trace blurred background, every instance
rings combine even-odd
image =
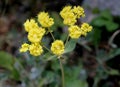
[[[36,58],[32,56],[27,53],[19,53],[19,49],[22,43],[27,41],[27,34],[24,29],[23,24],[26,20],[37,16],[40,11],[45,11],[49,12],[51,16],[55,19],[55,24],[51,27],[55,33],[53,32],[56,38],[62,39],[64,41],[66,37],[66,27],[63,25],[61,17],[59,15],[60,10],[66,5],[78,6],[78,5],[82,6],[85,10],[85,14],[86,14],[85,18],[80,18],[79,23],[88,22],[93,26],[93,30],[85,37],[79,38],[78,42],[74,50],[68,54],[64,55],[63,61],[65,73],[65,87],[120,87],[120,1],[118,0],[0,0],[0,87],[61,87],[61,74],[58,60],[45,51],[45,54],[41,56]],[[46,42],[46,46],[50,46],[51,38],[49,34],[42,40]]]

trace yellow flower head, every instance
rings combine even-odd
[[[65,7],[64,7],[60,13],[61,17],[65,20],[62,22],[66,25],[74,25],[77,20],[76,21],[76,16],[74,14],[72,10],[72,7],[71,6],[67,6]]]
[[[67,17],[66,13],[72,13],[72,7],[71,6],[67,6],[65,7],[64,7],[60,13],[60,14],[62,18],[66,18]]]
[[[72,13],[68,13],[70,12],[66,13],[67,17],[63,19],[65,20],[62,22],[66,25],[69,25],[70,26],[75,24],[77,20],[76,21],[76,16]]]
[[[29,31],[34,29],[39,28],[38,24],[36,23],[34,19],[29,19],[31,20],[26,20],[25,24],[24,22],[24,27],[27,32],[29,32]]]
[[[29,47],[30,54],[34,56],[38,56],[42,54],[43,52],[42,46],[38,43],[32,43]]]
[[[54,23],[54,22],[53,18],[50,18],[48,14],[49,13],[41,12],[38,14],[38,22],[44,27],[51,27]]]
[[[31,30],[28,34],[28,40],[33,43],[35,43],[40,42],[42,38],[45,33],[45,29],[41,28],[37,29],[35,29]]]
[[[68,30],[69,32],[69,36],[72,38],[77,39],[81,36],[81,32],[80,28],[76,25],[72,25],[74,26],[70,26]]]
[[[92,29],[92,25],[91,27],[88,23],[84,23],[81,25],[82,35],[86,35],[86,33],[91,31]]]
[[[29,48],[29,44],[25,43],[23,44],[22,45],[20,49],[20,52],[26,52]]]
[[[80,18],[80,16],[84,17],[85,16],[84,11],[84,9],[82,7],[78,6],[77,7],[75,6],[74,5],[73,10],[74,14],[78,17],[76,18]]]
[[[72,9],[72,6],[65,6],[60,13],[61,17],[65,20],[62,22],[66,25],[70,25],[70,26],[75,24],[77,20],[78,17],[79,19],[82,15],[83,18],[85,15],[84,13],[84,9],[83,8],[79,6],[74,6]]]
[[[64,44],[63,41],[59,40],[57,40],[53,42],[51,48],[51,52],[52,50],[53,54],[60,56],[62,54],[63,54],[65,46],[64,48]]]

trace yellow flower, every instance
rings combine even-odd
[[[45,33],[45,29],[41,28],[37,29],[35,29],[31,30],[28,34],[28,40],[33,43],[35,43],[40,42],[42,38]]]
[[[66,25],[69,25],[70,26],[75,24],[77,20],[76,21],[76,16],[72,13],[68,13],[70,12],[66,13],[67,17],[63,19],[65,20],[62,22]]]
[[[70,26],[68,30],[69,32],[69,36],[72,38],[77,39],[81,36],[81,32],[80,28],[76,25],[72,25],[74,26]]]
[[[39,28],[38,24],[36,23],[34,19],[29,19],[31,20],[26,20],[25,24],[24,22],[24,27],[27,32],[29,32],[29,31],[34,29]]]
[[[34,56],[38,56],[42,54],[43,52],[42,46],[38,43],[32,43],[29,47],[30,54]]]
[[[77,20],[78,17],[79,19],[82,15],[83,18],[85,15],[84,13],[84,9],[83,8],[79,6],[74,6],[72,9],[72,6],[65,6],[60,13],[61,17],[65,20],[62,22],[66,25],[70,25],[70,26],[75,24]]]
[[[25,43],[23,44],[22,45],[20,49],[20,52],[26,52],[29,48],[29,44]]]
[[[75,6],[74,5],[73,10],[74,14],[78,17],[76,18],[80,18],[80,16],[84,17],[85,16],[84,11],[84,9],[82,7],[78,6],[77,7]]]
[[[72,7],[70,6],[65,6],[60,13],[60,14],[62,18],[66,18],[67,17],[66,13],[72,13]]]
[[[61,17],[65,20],[62,22],[66,25],[74,25],[77,20],[76,21],[76,16],[74,14],[72,10],[72,7],[71,6],[67,6],[65,7],[64,7],[60,13]]]
[[[91,27],[88,23],[84,23],[81,25],[82,35],[86,35],[86,33],[91,31],[92,29],[92,25]]]
[[[44,27],[51,27],[54,23],[54,22],[53,18],[50,18],[48,14],[49,13],[41,12],[38,14],[38,22]]]
[[[62,54],[63,54],[65,46],[64,48],[64,44],[63,41],[59,40],[57,40],[53,42],[51,48],[51,52],[52,50],[53,54],[60,56]]]

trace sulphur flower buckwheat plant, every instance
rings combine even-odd
[[[77,25],[77,23],[78,19],[85,16],[84,9],[80,6],[66,6],[61,10],[60,15],[63,20],[63,24],[68,27],[68,37],[67,37],[65,42],[61,40],[55,38],[53,34],[50,30],[54,24],[54,19],[46,12],[40,12],[37,16],[37,20],[33,19],[35,18],[29,19],[27,19],[24,24],[24,28],[28,35],[28,39],[29,43],[23,43],[20,49],[20,52],[26,52],[28,51],[31,55],[35,56],[39,56],[43,54],[44,54],[44,49],[48,50],[48,52],[52,53],[54,55],[60,60],[60,64],[62,76],[62,87],[64,87],[64,72],[61,59],[62,55],[63,55],[68,52],[72,51],[74,49],[70,50],[69,48],[72,48],[69,45],[71,41],[71,40],[75,40],[75,41],[80,38],[82,36],[86,36],[88,32],[90,32],[92,30],[92,26],[91,26],[87,23],[82,23],[81,25]],[[49,48],[44,45],[42,40],[46,34],[50,33],[52,38],[53,38],[53,42],[51,43],[51,47]],[[75,43],[77,42],[73,42]]]

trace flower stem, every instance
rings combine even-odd
[[[62,77],[62,87],[64,87],[65,83],[64,85],[64,71],[61,58],[59,58],[61,71]]]
[[[54,41],[55,41],[55,40],[54,36],[50,30],[50,28],[48,28],[48,30],[52,37]]]
[[[65,47],[69,39],[69,34],[66,39],[65,45]]]
[[[42,45],[48,52],[52,53],[46,46]]]
[[[50,33],[51,35],[54,41],[55,41],[55,39],[51,31]]]

